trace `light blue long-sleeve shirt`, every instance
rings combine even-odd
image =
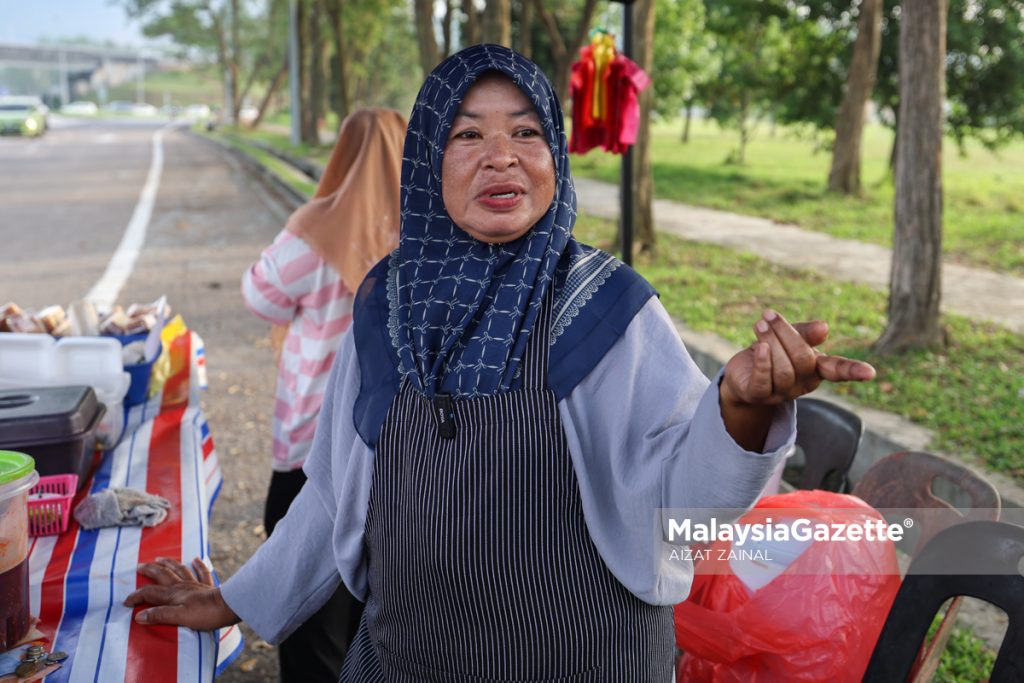
[[[603,560],[619,581],[639,598],[654,605],[677,604],[687,597],[693,577],[693,564],[672,554],[672,548],[657,531],[657,510],[666,508],[745,510],[751,506],[795,439],[795,411],[792,402],[781,406],[768,433],[764,453],[749,452],[737,445],[725,429],[719,407],[718,381],[708,382],[687,353],[659,299],[651,298],[607,354],[558,406],[579,484],[587,528]],[[368,587],[364,532],[373,471],[374,451],[361,440],[353,422],[353,405],[360,388],[359,364],[352,335],[346,335],[331,372],[311,454],[303,467],[309,479],[272,536],[221,589],[226,603],[264,639],[276,643],[284,639],[328,599],[341,580],[356,597],[366,600]]]

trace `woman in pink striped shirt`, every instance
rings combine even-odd
[[[291,216],[286,226],[243,277],[242,291],[249,310],[274,326],[276,340],[283,340],[279,348],[275,343],[278,371],[273,424],[273,472],[264,515],[264,525],[269,536],[306,480],[301,468],[311,447],[317,418],[335,353],[352,320],[353,294],[370,268],[398,245],[400,173],[406,122],[399,112],[386,109],[363,109],[344,119],[334,150],[313,198]],[[282,682],[336,681],[351,637],[354,633],[363,607],[341,585],[332,600],[279,646]]]

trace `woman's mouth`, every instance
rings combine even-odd
[[[525,193],[523,189],[514,185],[508,184],[489,187],[484,189],[477,198],[487,209],[497,211],[509,210],[515,208],[521,201]]]

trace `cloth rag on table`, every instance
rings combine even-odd
[[[131,488],[111,487],[86,497],[74,510],[74,517],[84,529],[90,529],[114,526],[134,526],[153,527],[164,521],[170,508],[170,502],[164,498]]]

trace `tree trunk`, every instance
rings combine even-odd
[[[747,92],[743,91],[741,95],[741,100],[739,116],[739,122],[740,144],[738,150],[736,161],[737,165],[745,165],[746,158],[745,156],[749,138],[749,105]]]
[[[312,45],[311,58],[311,97],[313,125],[316,131],[317,145],[319,141],[319,129],[327,111],[327,96],[326,77],[327,69],[325,64],[327,57],[327,43],[323,34],[321,17],[324,13],[323,0],[313,0],[311,16],[311,41]]]
[[[420,61],[424,77],[426,77],[440,61],[440,57],[434,31],[433,0],[415,0],[415,19]]]
[[[684,125],[681,140],[682,144],[689,144],[690,136],[693,108],[693,100],[687,100],[685,107]]]
[[[833,153],[828,182],[829,191],[845,194],[859,194],[862,188],[860,169],[862,138],[866,107],[875,84],[881,41],[881,32],[883,0],[861,0],[858,22],[858,33],[854,45],[846,90],[836,117]]]
[[[339,128],[342,121],[348,116],[350,109],[350,98],[348,69],[349,61],[344,38],[344,24],[343,20],[344,0],[326,0],[325,4],[330,18],[335,55],[335,67],[334,78],[337,95],[334,101],[334,109],[338,118]]]
[[[315,20],[308,4],[310,0],[297,0],[297,21],[299,29],[299,44],[300,48],[299,63],[299,75],[301,108],[300,119],[300,137],[302,142],[314,145],[319,143],[315,123],[315,116],[312,95],[312,54],[312,24]]]
[[[256,117],[252,123],[252,128],[257,128],[260,124],[266,112],[273,97],[287,76],[288,68],[287,57],[284,62],[272,79],[264,96],[259,105]]]
[[[487,0],[484,12],[483,36],[484,42],[498,44],[511,47],[511,11],[510,0]]]
[[[521,5],[519,39],[519,52],[528,59],[532,59],[532,31],[534,8],[533,4],[531,0],[522,0]]]
[[[650,151],[651,141],[650,115],[653,102],[653,87],[649,87],[639,94],[640,120],[633,156],[633,174],[635,185],[634,220],[636,242],[639,253],[652,252],[655,247],[656,237],[653,212],[654,186]],[[655,12],[655,0],[639,0],[633,5],[634,19],[634,60],[648,74],[653,73],[653,40]]]
[[[902,0],[899,53],[900,75],[900,124],[897,140],[897,161],[895,195],[895,227],[887,327],[875,347],[879,353],[895,353],[910,349],[933,347],[942,343],[943,337],[939,322],[941,287],[942,184],[941,175],[947,0]]]
[[[223,19],[217,11],[208,7],[208,14],[216,35],[218,67],[220,67],[223,79],[223,98],[225,114],[228,118],[227,123],[234,124],[237,120],[236,116],[237,112],[233,110],[234,95],[231,82],[231,73],[230,58],[228,52],[228,40]]]
[[[239,28],[240,23],[239,14],[239,4],[238,0],[231,0],[231,24],[230,28],[231,34],[230,66],[231,74],[231,90],[230,94],[233,104],[233,109],[236,121],[241,105],[239,93],[239,77],[240,51]]]
[[[445,0],[445,11],[442,25],[443,47],[441,57],[446,58],[451,55],[452,43],[452,22],[454,13],[454,9],[452,4],[452,0]]]
[[[462,0],[462,9],[463,13],[466,17],[464,42],[464,46],[474,45],[481,42],[481,35],[480,18],[475,6],[474,0]]]

